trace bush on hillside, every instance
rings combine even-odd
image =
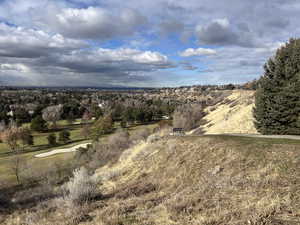
[[[205,114],[201,105],[184,105],[177,108],[176,109],[173,115],[173,127],[179,128],[183,128],[186,132],[187,131],[191,130],[199,126],[201,121]]]
[[[146,141],[148,137],[151,133],[149,129],[147,128],[143,128],[145,129],[141,129],[134,132],[133,133],[130,138],[132,142],[145,141]]]
[[[110,136],[109,135],[108,141],[108,145],[115,149],[125,149],[129,147],[130,146],[129,133],[127,131],[119,130],[118,131]]]
[[[97,187],[98,183],[95,177],[90,176],[87,169],[83,167],[80,168],[73,171],[73,177],[65,184],[64,189],[65,187],[65,192],[64,199],[68,205],[79,205],[86,202],[90,201],[90,200],[98,195]]]

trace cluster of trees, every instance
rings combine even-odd
[[[54,133],[50,133],[47,137],[48,143],[50,146],[54,146],[58,144],[58,142],[65,144],[69,142],[71,140],[70,137],[70,132],[66,130],[65,130],[58,132],[58,138],[57,135]]]
[[[24,150],[25,146],[28,145],[34,145],[34,140],[32,135],[30,129],[21,127],[17,127],[15,124],[11,124],[10,126],[3,130],[0,134],[0,140],[6,143],[9,147],[13,154],[13,156],[11,160],[11,165],[13,170],[16,177],[17,182],[20,183],[20,176],[22,160],[23,159],[20,155],[22,150]]]
[[[0,101],[0,120],[8,124],[10,120],[16,121],[18,125],[25,123],[32,122],[32,130],[41,131],[47,129],[46,124],[43,120],[55,127],[58,120],[64,119],[71,123],[80,118],[88,120],[92,118],[98,119],[105,114],[111,114],[113,121],[122,121],[125,127],[127,123],[142,122],[148,122],[159,119],[164,115],[171,115],[175,107],[173,103],[161,101],[160,99],[152,100],[140,94],[118,93],[111,93],[101,92],[97,93],[91,92],[66,92],[30,91],[24,92],[12,91],[2,91]]]
[[[11,151],[16,152],[20,150],[20,147],[24,148],[27,145],[34,145],[34,141],[33,136],[30,129],[21,127],[14,126],[10,126],[0,133],[0,137],[1,141],[3,141],[10,147]],[[22,146],[19,145],[22,144]]]
[[[121,121],[124,128],[127,124],[138,123],[145,123],[161,119],[165,116],[171,116],[174,110],[175,106],[174,104],[160,100],[161,99],[155,100],[152,99],[148,100],[142,98],[140,99],[128,99],[121,102],[115,102],[111,107],[111,113],[113,121]]]

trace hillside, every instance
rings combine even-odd
[[[183,224],[202,225],[238,225],[249,224],[262,225],[266,224],[289,225],[295,225],[300,223],[300,154],[299,150],[300,142],[295,140],[267,139],[257,139],[242,137],[209,136],[205,137],[164,137],[159,140],[140,144],[124,152],[117,163],[96,170],[96,175],[103,180],[99,188],[103,196],[69,213],[67,208],[61,207],[55,198],[29,207],[24,210],[15,212],[4,220],[1,224],[75,224],[98,225],[144,225],[148,224],[159,225]],[[30,218],[31,223],[24,223]]]
[[[207,115],[203,118],[207,122],[204,126],[203,129],[206,134],[211,134],[234,133],[257,133],[253,123],[253,119],[252,110],[254,106],[254,91],[238,90],[232,91],[222,91],[228,95],[223,101],[217,103],[216,105],[210,106],[206,109]]]
[[[130,152],[125,153],[126,157],[110,169],[98,169],[97,174],[111,178],[104,182],[104,193],[114,196],[105,203],[104,209],[94,211],[91,215],[98,221],[103,222],[91,224],[240,224],[300,224],[300,218],[300,173],[299,169],[300,161],[300,153],[298,149],[300,142],[293,142],[278,140],[255,139],[219,136],[200,138],[194,137],[166,138],[151,144],[144,144]],[[110,215],[107,219],[106,215]]]

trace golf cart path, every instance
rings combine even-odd
[[[299,140],[300,140],[300,135],[270,135],[252,134],[241,134],[229,133],[225,133],[223,134],[213,134],[195,135],[191,134],[186,136],[189,136],[221,136],[231,136],[242,137],[259,138],[279,139]]]
[[[36,158],[41,158],[51,156],[57,154],[73,152],[77,151],[78,148],[83,147],[83,148],[88,147],[86,146],[92,143],[82,143],[84,144],[80,144],[72,147],[60,149],[51,150],[51,151],[35,155]]]
[[[223,135],[232,136],[249,137],[259,138],[263,138],[280,139],[285,139],[300,140],[300,135],[269,135],[253,134],[225,134]]]

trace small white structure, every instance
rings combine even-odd
[[[182,128],[173,128],[172,133],[169,135],[176,136],[184,136],[185,134],[184,129]]]

